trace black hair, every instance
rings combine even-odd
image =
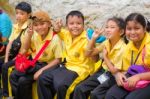
[[[127,17],[125,21],[127,26],[127,22],[130,21],[135,21],[142,25],[144,29],[145,27],[147,31],[150,32],[150,23],[147,18],[145,18],[142,14],[138,13],[132,13],[128,16]]]
[[[76,16],[80,18],[82,18],[83,22],[84,25],[84,16],[81,12],[77,10],[72,10],[74,11],[69,12],[67,16],[66,17],[66,23],[67,25],[69,16]]]
[[[28,13],[28,14],[32,12],[32,9],[30,4],[26,2],[21,2],[17,5],[16,5],[15,9],[19,9]]]
[[[125,28],[125,23],[124,19],[123,19],[119,17],[114,17],[116,16],[113,17],[108,19],[107,21],[113,20],[112,21],[116,22],[116,24],[117,24],[119,28],[124,30]]]
[[[111,20],[115,22],[116,22],[117,26],[122,30],[123,30],[123,34],[121,36],[124,40],[124,41],[127,45],[128,41],[127,38],[126,38],[124,30],[125,30],[125,23],[124,19],[120,17],[114,17],[116,16],[113,17],[108,19],[107,22]]]

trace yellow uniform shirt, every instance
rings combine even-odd
[[[23,27],[19,27],[18,24],[14,24],[11,35],[10,34],[9,41],[12,41],[18,37],[21,31],[27,27],[30,22],[28,21],[27,21],[21,26]],[[26,33],[23,33],[21,37],[21,42],[24,38],[24,34]]]
[[[31,41],[32,57],[33,58],[34,58],[36,54],[37,54],[44,44],[45,44],[46,40],[51,40],[49,44],[42,54],[38,60],[38,61],[43,62],[49,62],[55,59],[56,58],[61,58],[62,56],[62,46],[61,41],[58,35],[56,33],[52,38],[53,32],[50,30],[48,34],[44,40],[42,40],[41,36],[37,33],[35,32],[32,37]]]
[[[68,33],[70,32],[64,29],[63,28],[59,34],[58,34],[60,37],[64,42],[64,47],[66,54],[66,68],[70,70],[75,71],[77,73],[79,74],[77,75],[81,75],[85,72],[92,73],[94,70],[94,63],[90,58],[86,57],[85,56],[85,49],[88,43],[88,41],[86,35],[86,31],[84,31],[77,37],[73,40],[72,39],[71,33]]]
[[[16,39],[19,35],[23,29],[27,28],[27,27],[30,22],[31,21],[27,21],[21,26],[23,27],[19,27],[18,24],[15,24],[13,27],[12,32],[9,38],[9,41],[12,41]],[[26,31],[24,31],[21,36],[21,39],[22,45],[25,39],[25,35]]]
[[[140,53],[138,58],[135,64],[138,65],[143,65],[142,56],[142,54],[144,46],[145,46],[145,50],[144,63],[148,66],[150,66],[150,35],[147,33],[146,33],[141,45],[139,49],[137,49],[134,45],[132,41],[129,42],[126,49],[125,48],[125,52],[123,58],[123,66],[122,66],[124,71],[128,71],[127,70],[131,64],[132,50],[133,52],[133,64],[138,54],[139,53]]]
[[[114,49],[110,49],[110,44],[109,40],[104,41],[103,43],[104,44],[100,45],[100,47],[96,47],[101,51],[102,49],[102,45],[103,45],[103,49],[105,46],[108,52],[108,57],[115,67],[116,68],[120,70],[122,69],[122,59],[124,51],[124,50],[126,46],[125,42],[121,39],[115,44],[116,45],[112,48]],[[108,70],[108,68],[106,64],[104,63],[106,62],[103,62],[102,67],[106,70]]]

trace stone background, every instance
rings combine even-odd
[[[124,18],[129,14],[132,12],[139,12],[146,16],[149,20],[150,18],[150,0],[9,0],[9,3],[13,6],[15,6],[18,2],[23,1],[25,1],[31,4],[33,8],[33,11],[38,10],[43,10],[48,11],[49,15],[54,19],[58,18],[62,18],[65,19],[65,17],[69,11],[74,10],[80,10],[85,15],[86,21],[86,26],[95,27],[100,27],[109,17],[116,16],[120,16]]]

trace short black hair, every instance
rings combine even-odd
[[[114,16],[113,17],[108,19],[107,21],[113,20],[112,21],[116,22],[116,24],[117,24],[119,28],[124,30],[125,28],[125,22],[123,18]]]
[[[16,5],[15,9],[19,9],[28,13],[28,14],[32,12],[32,9],[30,4],[26,2],[20,2],[20,3]]]
[[[108,19],[107,22],[111,20],[112,22],[113,20],[122,31],[123,29],[123,34],[121,36],[126,44],[128,43],[128,41],[125,35],[125,31],[124,33],[125,27],[125,22],[123,18],[114,16],[113,17]]]
[[[66,24],[67,24],[69,16],[79,16],[77,17],[82,18],[84,24],[84,16],[81,12],[77,10],[72,10],[74,11],[69,12],[67,16],[66,17]]]

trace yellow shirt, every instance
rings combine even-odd
[[[123,58],[123,70],[126,71],[128,69],[131,64],[132,50],[133,52],[133,64],[138,54],[139,53],[140,53],[138,58],[135,64],[140,65],[144,65],[142,59],[142,55],[144,46],[145,46],[145,50],[144,63],[148,66],[150,66],[150,35],[147,33],[146,33],[141,45],[139,49],[137,49],[134,45],[132,41],[129,42],[125,50],[125,52]]]
[[[41,36],[37,33],[35,32],[32,37],[31,42],[31,48],[33,52],[32,53],[32,58],[34,58],[36,54],[37,54],[44,44],[45,44],[46,40],[51,40],[49,44],[42,54],[38,60],[38,61],[43,62],[49,62],[55,59],[56,58],[61,58],[62,56],[62,46],[61,41],[57,34],[55,34],[52,38],[53,32],[50,30],[48,34],[44,40],[42,40]]]
[[[73,39],[75,40],[72,40],[72,36],[71,36],[70,32],[64,29],[63,28],[59,34],[58,34],[60,37],[64,42],[64,49],[66,53],[66,68],[70,70],[75,71],[77,73],[79,74],[77,75],[81,75],[85,72],[92,73],[94,70],[94,63],[90,58],[86,57],[85,56],[85,49],[88,43],[88,41],[86,35],[86,31],[84,31],[77,37]]]
[[[19,35],[23,29],[27,28],[28,24],[31,22],[29,20],[25,22],[22,26],[23,27],[19,27],[18,24],[15,24],[13,27],[12,32],[9,38],[9,41],[12,41],[16,39]],[[22,33],[21,37],[21,41],[22,43],[23,44],[25,40],[25,36],[26,32],[27,29]],[[21,44],[21,46],[22,46],[22,45]]]
[[[104,45],[103,48],[106,47],[106,48],[108,52],[108,57],[115,67],[116,68],[120,70],[122,69],[122,59],[124,51],[124,50],[126,46],[125,42],[121,39],[115,44],[115,46],[111,49],[110,50],[110,46],[111,48],[109,40],[104,41],[102,45]],[[104,63],[106,62],[103,62],[102,67],[106,70],[108,70],[108,68],[106,64]],[[102,50],[102,46],[100,44],[100,47],[96,47],[101,51]]]
[[[11,35],[10,34],[9,41],[12,41],[18,37],[21,31],[27,27],[30,22],[31,21],[27,21],[21,26],[23,27],[19,27],[18,24],[14,24]],[[24,32],[21,37],[21,41],[23,41],[25,34],[25,32]]]

